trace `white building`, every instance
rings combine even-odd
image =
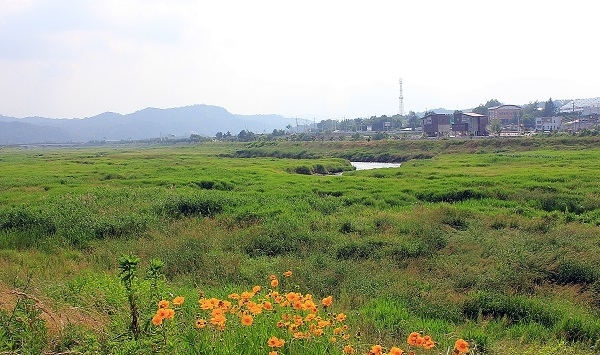
[[[587,99],[578,99],[570,101],[561,106],[559,111],[562,113],[573,114],[587,115],[596,114],[600,114],[600,98],[589,98]]]
[[[562,129],[562,117],[540,117],[536,118],[536,123],[535,127],[536,131],[558,131]]]

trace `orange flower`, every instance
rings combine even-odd
[[[469,350],[469,343],[462,339],[458,339],[455,343],[455,349],[459,351],[461,353],[467,353]]]
[[[152,319],[152,323],[156,326],[158,326],[162,324],[163,318],[162,318],[158,314],[154,315]]]
[[[374,345],[371,347],[370,354],[377,355],[381,355],[383,351],[381,346],[379,345]]]
[[[224,326],[224,325],[226,321],[226,317],[222,314],[218,314],[214,316],[213,316],[210,321],[212,322],[210,323],[216,326]]]
[[[195,323],[195,326],[199,329],[201,329],[205,327],[207,322],[205,321],[207,320],[201,319],[197,319]]]
[[[286,298],[289,302],[293,302],[300,299],[300,294],[294,293],[295,292],[290,292],[286,294]]]
[[[272,351],[267,354],[269,355],[278,355],[278,352],[276,351]]]
[[[255,292],[255,294],[257,293],[261,290],[261,286],[260,286],[256,285],[258,286],[254,286],[252,290],[254,294]]]
[[[265,301],[264,303],[263,301],[262,307],[263,309],[268,310],[272,310],[273,308],[272,304],[270,303],[272,302]]]
[[[389,352],[389,355],[402,355],[404,352],[400,348],[396,347],[392,347]]]
[[[173,299],[173,305],[176,306],[181,306],[184,302],[184,297],[180,296],[178,296]]]
[[[343,350],[343,353],[346,354],[354,354],[354,348],[350,345],[346,345]]]
[[[330,307],[333,301],[332,296],[325,297],[327,298],[322,299],[321,304],[325,307]]]
[[[275,278],[276,279],[272,279],[270,283],[271,287],[278,287],[279,283],[279,281]]]
[[[289,270],[285,272],[282,274],[286,277],[291,277],[292,275],[292,271]]]
[[[156,313],[156,315],[162,319],[166,318],[168,314],[168,312],[166,308],[159,308]]]
[[[277,278],[276,275],[273,274],[268,277],[270,278],[268,279],[273,280]]]
[[[342,322],[346,319],[346,315],[343,313],[339,313],[338,315],[337,313],[336,319],[338,322]]]
[[[251,304],[253,305],[249,305],[248,309],[252,314],[256,315],[262,313],[262,308],[260,304]]]
[[[434,346],[435,348],[435,342],[432,340],[425,340],[423,344],[424,349],[428,350],[433,348]]]
[[[176,312],[172,309],[166,308],[168,309],[165,309],[166,314],[165,317],[166,319],[170,319],[174,318],[175,313]]]
[[[247,300],[255,296],[255,292],[249,292],[245,291],[241,293],[240,298],[243,300]]]
[[[420,336],[416,339],[416,345],[418,346],[422,346],[424,343],[424,338]]]
[[[169,306],[169,301],[165,300],[162,300],[158,302],[158,307],[161,308],[168,308]]]
[[[250,315],[243,315],[241,319],[241,324],[244,326],[248,326],[252,325],[253,321],[253,317]]]
[[[272,348],[279,347],[283,347],[285,343],[285,340],[281,339],[276,338],[278,337],[273,336],[267,340],[267,345]]]
[[[335,343],[337,340],[337,338],[335,337],[331,337],[330,340],[331,343]]]
[[[417,332],[412,332],[409,336],[407,340],[407,343],[410,345],[417,345],[417,340],[420,336],[421,335]]]

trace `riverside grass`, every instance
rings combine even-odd
[[[392,142],[283,142],[261,147],[263,157],[239,158],[258,145],[209,143],[196,146],[57,149],[0,150],[0,256],[2,289],[34,295],[60,320],[32,344],[46,343],[45,352],[134,353],[154,351],[150,342],[128,340],[126,332],[130,323],[127,296],[116,276],[118,255],[137,254],[146,262],[158,258],[164,261],[161,296],[184,295],[187,300],[197,299],[199,290],[220,297],[257,283],[278,270],[292,269],[298,289],[311,290],[317,298],[332,295],[352,326],[370,344],[400,344],[415,330],[431,335],[438,343],[438,352],[452,347],[459,336],[472,343],[471,353],[532,353],[558,351],[577,354],[594,354],[598,346],[600,293],[598,226],[600,219],[597,176],[600,151],[592,138],[527,140]],[[354,172],[340,155],[342,151],[364,157],[401,156],[403,145],[412,158],[399,168]],[[315,159],[277,159],[272,151],[292,153],[299,148]],[[156,302],[148,301],[138,306],[148,326],[156,310]],[[342,176],[304,173],[323,169],[333,172],[347,170]],[[150,284],[143,281],[139,297],[152,295]],[[14,298],[0,303],[5,312],[11,312]]]

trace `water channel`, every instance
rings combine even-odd
[[[370,162],[351,162],[352,166],[353,166],[358,170],[366,170],[384,168],[395,168],[400,167],[401,163],[390,163]]]

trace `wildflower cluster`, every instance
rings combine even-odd
[[[431,337],[427,335],[423,336],[417,332],[412,332],[407,339],[407,343],[409,346],[409,355],[415,354],[414,349],[418,348],[422,348],[425,350],[429,350],[435,348],[435,343]],[[394,346],[389,349],[388,352],[385,352],[383,347],[377,344],[372,346],[370,350],[366,355],[401,355],[405,354],[404,350],[398,347]],[[354,354],[354,349],[344,349],[344,354]]]
[[[162,300],[158,302],[158,308],[155,314],[152,318],[152,323],[156,326],[162,325],[164,319],[173,319],[175,314],[175,309],[169,308],[170,302],[166,300]],[[184,303],[184,298],[180,296],[174,298],[172,302],[174,306],[180,306]]]
[[[226,330],[228,322],[235,322],[249,328],[257,317],[265,316],[273,320],[273,323],[279,334],[286,334],[294,341],[306,341],[312,339],[321,339],[333,345],[340,339],[349,340],[348,326],[344,324],[347,316],[343,313],[330,313],[325,315],[323,311],[333,305],[333,297],[329,296],[319,300],[315,299],[312,294],[304,294],[297,292],[281,292],[277,290],[280,284],[277,275],[271,275],[268,280],[271,288],[263,292],[262,286],[255,286],[250,290],[239,293],[228,294],[227,299],[209,298],[203,297],[199,299],[199,306],[204,317],[197,317],[196,322],[196,327],[202,329],[209,326],[219,330]],[[267,341],[266,345],[272,349],[269,355],[277,355],[277,348],[282,348],[286,344],[285,340],[272,335]],[[288,271],[283,274],[284,277],[291,277],[293,272]]]
[[[281,280],[275,275],[270,275],[268,284],[270,288],[264,289],[260,286],[255,286],[250,290],[230,294],[224,299],[201,296],[198,301],[199,311],[195,319],[195,327],[201,330],[210,328],[213,332],[198,334],[221,334],[211,338],[224,340],[224,331],[231,327],[233,335],[242,329],[257,325],[255,329],[260,329],[259,334],[255,330],[248,332],[259,336],[250,342],[255,345],[260,344],[268,349],[268,355],[278,355],[280,351],[290,352],[297,346],[308,346],[329,353],[335,348],[343,354],[356,354],[359,348],[367,345],[352,343],[360,338],[351,336],[349,327],[345,322],[347,318],[346,314],[341,312],[336,313],[330,311],[334,301],[332,295],[318,300],[312,294],[279,290]],[[408,335],[407,342],[409,347],[407,355],[413,354],[420,349],[424,351],[432,349],[437,345],[430,336],[415,332]],[[171,302],[163,300],[158,303],[157,311],[151,322],[157,326],[162,325],[163,320],[173,318],[176,311],[169,307]],[[406,353],[401,348],[394,346],[388,349],[380,345],[373,345],[365,355],[401,355]],[[456,343],[453,355],[461,355],[468,352],[468,343],[460,339]],[[173,307],[181,306],[184,300],[182,296],[172,300]],[[283,272],[283,277],[292,277],[292,271]]]
[[[407,343],[411,346],[422,347],[426,350],[433,349],[431,348],[435,347],[435,343],[430,336],[426,335],[425,336],[421,336],[421,334],[417,332],[412,332],[409,336],[407,340]]]

